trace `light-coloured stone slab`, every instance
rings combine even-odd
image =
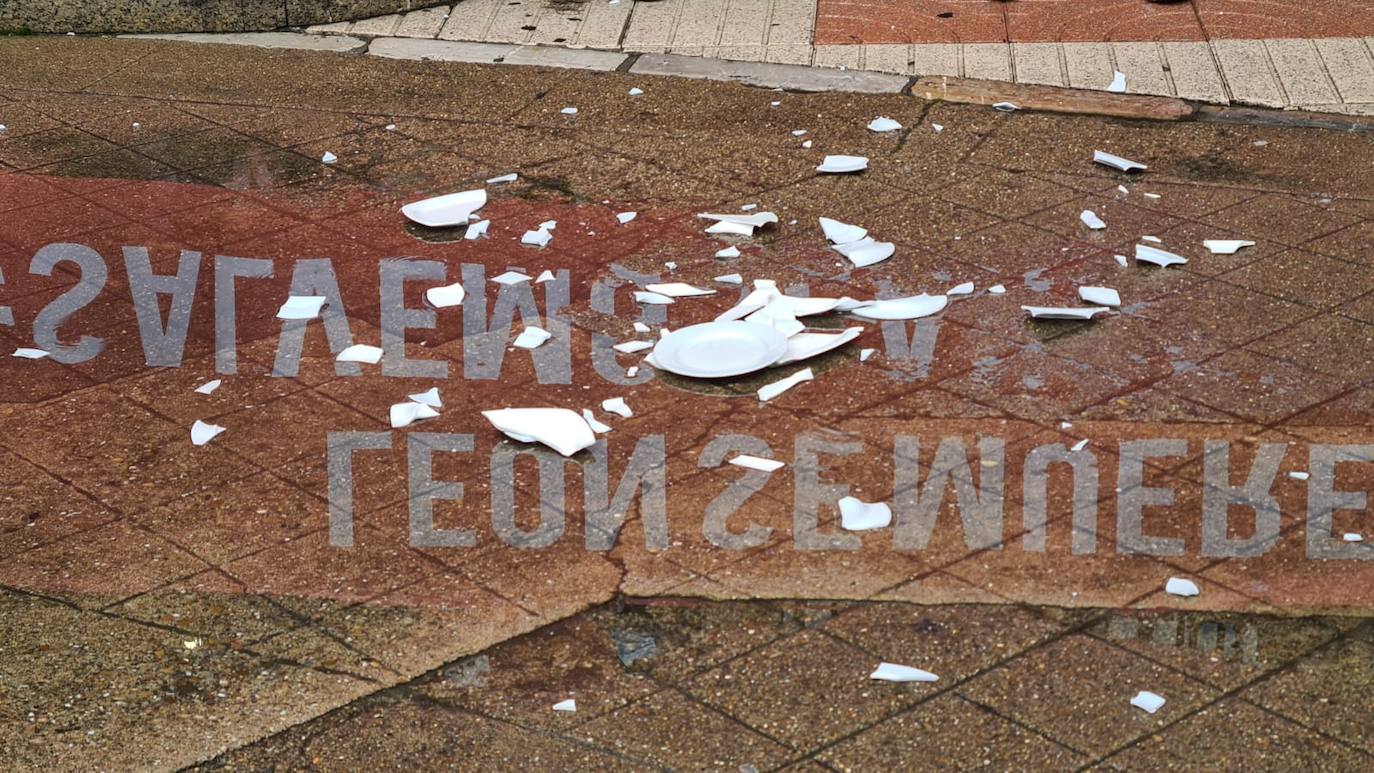
[[[378,36],[390,36],[394,35],[402,19],[401,14],[390,14],[381,16],[358,20],[353,23],[350,33],[355,35]]]
[[[449,9],[446,5],[432,8],[415,11],[403,15],[394,32],[395,36],[434,38],[438,36],[449,16]]]
[[[1103,43],[1064,43],[1062,47],[1069,86],[1077,88],[1094,89],[1105,89],[1112,81],[1115,69],[1109,46]]]
[[[386,58],[475,63],[492,63],[502,61],[516,52],[519,47],[512,44],[506,44],[402,38],[379,38],[373,40],[368,49],[369,54]]]
[[[968,44],[963,47],[963,77],[974,79],[1011,81],[1013,72],[1011,62],[1010,48],[1007,44],[996,43],[992,44]]]
[[[841,68],[853,70],[863,69],[862,60],[863,46],[857,45],[827,45],[814,47],[812,62],[816,67],[827,68]]]
[[[259,47],[339,52],[359,50],[368,44],[364,39],[338,35],[316,35],[292,32],[261,32],[257,33],[197,33],[128,35],[119,37],[164,40],[191,43],[255,46]]]
[[[1212,44],[1212,49],[1220,66],[1233,100],[1240,103],[1275,107],[1283,107],[1287,102],[1284,93],[1272,71],[1263,41],[1253,40],[1214,40]]]
[[[1188,99],[1224,104],[1229,102],[1229,96],[1209,44],[1204,42],[1166,42],[1161,45],[1174,85],[1177,96]],[[1128,91],[1131,86],[1128,79]]]
[[[634,4],[628,0],[615,4],[589,2],[583,9],[584,18],[576,39],[576,45],[608,50],[620,47],[620,42],[629,20]]]
[[[867,93],[898,93],[907,85],[907,77],[851,70],[847,71],[781,64],[732,62],[667,54],[645,54],[630,68],[630,72],[651,75],[665,75],[738,82],[766,88],[781,88],[800,91],[851,91]]]
[[[630,16],[623,39],[623,45],[628,50],[647,50],[660,47],[666,48],[672,45],[674,31],[679,11],[686,0],[662,0],[661,2],[635,3]]]
[[[720,46],[761,46],[767,42],[769,21],[771,12],[771,0],[728,0],[723,16],[719,36]]]
[[[627,55],[622,53],[587,49],[571,49],[556,47],[534,46],[518,46],[503,60],[509,64],[556,67],[601,71],[613,71],[626,60]]]
[[[874,44],[863,46],[863,69],[873,71],[909,75],[911,71],[909,54],[910,46],[902,44]]]
[[[1321,58],[1311,40],[1267,40],[1265,46],[1290,103],[1311,104],[1341,102],[1334,86],[1328,78]]]
[[[1132,93],[1165,96],[1174,96],[1174,90],[1164,67],[1164,62],[1157,43],[1111,43],[1111,49],[1117,68],[1127,76],[1128,90]]]
[[[916,44],[911,47],[912,74],[919,76],[930,75],[943,75],[958,76],[962,74],[961,47],[957,44]]]
[[[481,41],[485,40],[487,31],[496,12],[502,5],[501,0],[463,0],[454,5],[450,11],[448,19],[439,33],[438,38],[448,40],[460,40]]]
[[[1016,82],[1033,84],[1059,86],[1067,85],[1061,64],[1061,45],[1057,43],[1014,43],[1012,47],[1013,66]]]
[[[1374,102],[1374,57],[1360,38],[1330,38],[1313,41],[1342,100],[1348,103]]]
[[[767,43],[769,47],[804,45],[810,47],[814,39],[814,24],[816,9],[816,0],[772,0],[772,13],[767,32]]]

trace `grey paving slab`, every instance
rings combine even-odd
[[[360,38],[336,35],[325,36],[291,32],[261,32],[257,33],[189,33],[130,35],[122,37],[163,40],[191,43],[203,43],[324,51],[346,52],[360,49],[366,45],[366,41]]]
[[[401,38],[380,38],[372,41],[368,49],[369,54],[388,58],[476,63],[489,63],[502,61],[520,48],[511,44],[505,44]]]
[[[905,88],[908,79],[901,76],[859,71],[845,71],[766,63],[748,63],[708,60],[671,54],[647,54],[640,57],[630,69],[631,72],[650,75],[673,75],[702,79],[735,81],[757,86],[805,91],[841,90],[868,93],[896,93]]]

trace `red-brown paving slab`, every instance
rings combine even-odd
[[[1191,0],[1184,2],[1153,3],[1143,0],[915,0],[818,0],[814,43],[818,44],[1105,42],[1192,41],[1234,39],[1357,37],[1374,34],[1374,4],[1368,0],[1307,2],[1292,0]]]

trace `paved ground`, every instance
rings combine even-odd
[[[1002,112],[891,95],[797,94],[639,75],[460,65],[149,41],[34,38],[0,40],[0,342],[52,351],[48,359],[1,358],[0,625],[4,756],[22,767],[349,766],[389,759],[466,768],[521,764],[753,768],[941,766],[1368,768],[1372,551],[1343,535],[1374,535],[1368,499],[1374,422],[1374,198],[1368,134],[1255,124],[1161,123]],[[610,346],[637,337],[631,322],[674,328],[714,317],[738,292],[712,277],[735,272],[811,295],[900,296],[974,282],[976,293],[917,323],[817,317],[818,327],[864,326],[856,343],[812,363],[816,378],[765,405],[752,390],[792,370],[709,386],[662,374]],[[634,416],[596,413],[613,431],[572,461],[501,437],[477,411],[508,406],[594,407],[624,396]],[[487,239],[405,225],[396,208],[425,195],[471,188],[511,171],[519,181],[489,186]],[[817,216],[861,224],[897,247],[892,260],[856,271],[825,246]],[[1028,322],[1019,306],[1071,304],[1083,284],[1118,288],[1122,310],[1090,324]],[[755,206],[781,218],[749,240],[708,237],[695,213]],[[894,505],[896,526],[861,536],[838,529],[834,504],[845,493]],[[388,406],[437,385],[442,416],[399,432],[387,427]],[[718,295],[641,308],[630,293],[656,277],[713,287]],[[1116,263],[1147,235],[1190,260],[1169,270]],[[330,295],[323,321],[281,323],[273,314],[290,293]],[[937,684],[890,685],[866,678],[881,659],[939,673]],[[814,174],[826,152],[869,155],[872,168],[854,177]],[[425,310],[424,289],[461,280],[469,293],[461,309]],[[334,353],[353,342],[385,346],[382,365],[335,364]],[[719,464],[741,450],[787,462],[770,476]],[[501,288],[487,280],[509,269],[557,272],[552,283]],[[1096,148],[1150,164],[1144,175],[1124,175],[1090,162]],[[555,335],[533,354],[507,344],[532,323]],[[522,232],[556,219],[548,248],[520,246]],[[1169,699],[1155,716],[1127,705],[1141,688]],[[1202,239],[1255,240],[1234,256],[1207,253]],[[227,428],[207,446],[188,442],[197,419]],[[1198,597],[1165,595],[1169,577],[1194,580]],[[878,114],[905,126],[882,136],[864,128]],[[1078,218],[1088,208],[1108,224],[1092,232]]]
[[[654,53],[670,52],[726,60],[775,62],[920,75],[943,75],[1095,89],[1106,88],[1116,70],[1125,73],[1130,93],[1165,95],[1222,104],[1232,103],[1362,114],[1374,114],[1374,4],[1368,0],[1311,3],[1291,0],[1196,0],[1163,4],[1136,0],[660,0],[649,2],[512,0],[464,0],[456,5],[311,28],[321,33],[566,46]]]

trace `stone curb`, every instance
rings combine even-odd
[[[362,19],[387,14],[404,13],[447,4],[453,0],[0,0],[0,30],[25,30],[42,33],[175,33],[196,32],[217,33],[274,30]]]

